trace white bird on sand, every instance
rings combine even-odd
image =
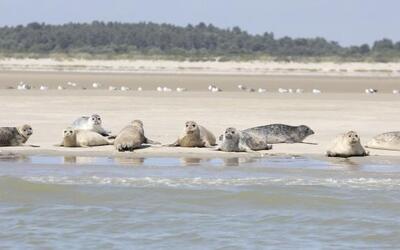
[[[31,86],[30,85],[25,83],[21,81],[18,85],[17,88],[17,90],[30,90],[31,88]]]
[[[365,89],[365,93],[368,94],[374,94],[378,92],[378,90],[377,89],[367,88],[369,89]]]
[[[399,94],[400,92],[398,89],[395,89],[391,92],[394,94]]]
[[[125,86],[121,86],[120,90],[123,91],[129,91],[130,89],[130,88]]]
[[[74,87],[78,86],[77,85],[77,83],[73,82],[67,82],[67,85]]]
[[[178,87],[177,89],[176,87],[176,91],[179,92],[184,92],[188,90],[185,88]]]
[[[212,88],[211,92],[220,92],[223,90],[217,87],[213,87],[215,88]]]
[[[137,90],[138,91],[142,91],[143,90],[142,87],[138,87]]]
[[[44,91],[48,90],[48,86],[41,85],[39,89],[43,91]]]
[[[213,91],[211,90],[217,87],[214,85],[209,85],[208,88],[209,91]]]
[[[294,90],[290,88],[288,90],[289,93],[294,93]]]
[[[278,91],[280,93],[288,93],[288,90],[283,88],[279,88]]]
[[[116,91],[117,89],[117,87],[113,86],[109,86],[108,89],[110,91]]]
[[[94,88],[98,88],[101,87],[101,84],[96,82],[92,84],[93,89]]]
[[[57,90],[64,90],[65,88],[63,86],[59,85],[57,88]]]
[[[171,92],[172,90],[172,89],[167,87],[163,87],[163,91],[166,92]]]
[[[159,88],[158,86],[156,90],[159,92],[162,92],[163,90],[163,88],[159,86]]]
[[[321,90],[317,89],[313,89],[312,92],[314,94],[321,94]]]
[[[258,91],[258,93],[263,93],[267,92],[267,90],[262,88],[259,88]]]
[[[239,89],[245,91],[247,88],[244,86],[240,84],[240,85],[237,86]]]

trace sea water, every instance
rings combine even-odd
[[[0,249],[206,249],[290,249],[294,248],[319,249],[372,249],[399,248],[400,241],[400,165],[392,164],[375,165],[354,163],[350,160],[332,162],[300,157],[229,158],[225,159],[105,157],[1,156],[0,164]]]

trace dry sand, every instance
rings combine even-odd
[[[312,155],[318,158],[322,158],[329,144],[337,134],[350,130],[357,130],[361,136],[362,141],[366,142],[375,135],[387,131],[399,130],[400,119],[398,113],[400,109],[400,99],[399,95],[383,94],[372,95],[358,94],[324,94],[316,95],[310,94],[294,95],[266,94],[234,92],[211,93],[207,92],[159,93],[154,91],[134,92],[112,92],[103,90],[69,91],[35,91],[2,90],[0,92],[0,116],[1,126],[13,126],[30,122],[34,129],[34,133],[27,144],[40,145],[40,148],[25,147],[1,148],[1,152],[21,152],[27,154],[97,155],[157,156],[168,156],[223,157],[268,154],[301,155]],[[85,149],[81,148],[59,148],[52,145],[61,142],[62,130],[79,116],[98,112],[103,118],[104,127],[116,133],[132,119],[140,119],[144,121],[146,135],[150,138],[166,144],[174,141],[181,134],[185,120],[194,120],[207,127],[218,136],[225,128],[231,126],[241,129],[272,123],[284,123],[294,125],[306,124],[316,131],[316,134],[306,139],[307,142],[315,142],[319,145],[297,144],[278,144],[270,151],[265,151],[254,154],[216,152],[211,149],[154,147],[138,150],[133,153],[116,153],[112,146],[108,146]],[[400,152],[371,150],[372,155],[385,156],[378,159],[383,161],[400,156]],[[377,159],[373,157],[366,157],[370,159]],[[336,83],[337,88],[342,87]]]

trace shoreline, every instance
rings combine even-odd
[[[34,156],[57,157],[90,157],[95,158],[99,157],[118,158],[132,159],[151,158],[169,158],[192,159],[235,159],[258,158],[282,159],[291,158],[307,158],[313,160],[327,162],[334,164],[352,165],[356,167],[361,164],[374,165],[385,165],[400,164],[399,156],[397,151],[379,150],[366,148],[371,154],[365,157],[351,157],[347,158],[333,157],[328,157],[322,153],[303,153],[297,152],[285,153],[281,151],[267,150],[249,153],[245,152],[225,152],[217,151],[212,148],[173,148],[175,150],[168,150],[172,148],[165,147],[152,147],[135,150],[134,152],[117,152],[113,146],[104,146],[88,148],[29,148],[29,146],[23,146],[19,147],[4,147],[0,148],[0,160],[21,156]]]
[[[74,59],[59,60],[53,59],[26,59],[4,58],[0,60],[0,71],[52,72],[96,73],[111,73],[122,74],[126,73],[135,74],[169,74],[192,75],[200,74],[203,75],[248,75],[261,76],[265,75],[278,76],[333,76],[366,77],[400,77],[400,62],[382,63],[368,63],[360,62],[344,63],[326,62],[310,63],[288,62],[256,61],[250,61],[238,62],[234,61],[220,62],[213,61],[203,62],[176,61],[160,60],[96,60]]]

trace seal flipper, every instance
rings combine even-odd
[[[161,143],[160,142],[151,140],[146,137],[145,138],[144,143],[146,144],[161,145]]]

